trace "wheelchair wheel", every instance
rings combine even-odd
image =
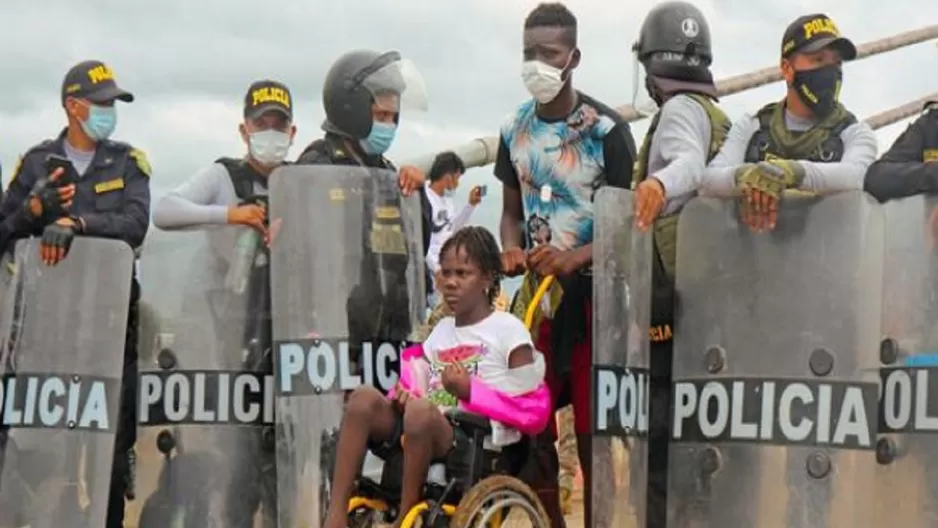
[[[450,523],[450,528],[465,528],[486,527],[508,528],[519,527],[548,528],[552,525],[549,518],[535,491],[518,479],[507,475],[495,475],[484,479],[471,488],[460,501]]]

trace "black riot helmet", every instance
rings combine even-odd
[[[323,103],[326,116],[326,120],[323,125],[324,130],[357,139],[364,139],[370,134],[372,127],[372,103],[380,96],[394,96],[383,100],[389,100],[393,111],[399,112],[401,96],[406,92],[413,92],[414,84],[422,85],[422,80],[416,81],[413,72],[407,72],[399,52],[393,51],[384,53],[368,50],[349,51],[334,62],[326,76],[323,88]]]
[[[709,24],[700,10],[690,3],[681,1],[669,1],[656,6],[647,14],[640,31],[640,37],[633,47],[637,60],[643,64],[649,77],[656,80],[665,79],[679,82],[683,84],[709,86],[712,92],[713,79],[709,68],[713,59]]]

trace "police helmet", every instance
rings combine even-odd
[[[712,84],[712,76],[709,70],[712,61],[711,38],[709,25],[701,11],[691,3],[680,1],[669,1],[655,7],[647,14],[640,31],[640,38],[633,48],[637,59],[644,65],[649,76],[697,83]]]
[[[367,50],[354,50],[346,53],[334,62],[326,76],[323,88],[323,102],[326,118],[323,128],[327,131],[358,139],[364,139],[370,134],[372,126],[372,104],[376,95],[388,93],[399,95],[406,89],[406,83],[396,64],[401,60],[400,53],[393,51],[384,53]]]

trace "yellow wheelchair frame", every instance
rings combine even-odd
[[[491,495],[500,490],[509,491],[524,498],[532,507],[544,526],[534,528],[548,528],[550,521],[542,504],[534,491],[518,478],[504,474],[494,474],[483,478],[474,484],[461,498],[458,505],[446,504],[435,505],[425,499],[405,513],[401,523],[401,528],[414,528],[424,515],[434,507],[439,508],[442,514],[450,519],[449,525],[454,528],[468,528],[470,523],[490,499]],[[350,518],[358,514],[377,513],[387,513],[392,507],[383,500],[354,495],[350,500],[347,511]],[[536,311],[543,297],[549,290],[556,277],[551,275],[542,279],[525,313],[524,323],[530,331]],[[485,517],[491,517],[486,528],[501,528],[505,521],[502,517],[503,511],[495,511]]]

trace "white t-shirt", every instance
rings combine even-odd
[[[487,385],[507,394],[521,394],[532,391],[543,381],[545,369],[543,356],[535,351],[535,364],[513,369],[508,368],[511,352],[524,345],[533,347],[529,331],[519,319],[509,313],[496,311],[476,324],[459,327],[455,326],[455,317],[446,317],[439,322],[423,344],[425,358],[429,364],[428,383],[425,391],[429,400],[444,409],[457,406],[458,400],[443,388],[441,379],[444,366],[458,361],[475,377]],[[521,438],[519,433],[493,422],[493,445],[507,445]]]
[[[445,241],[456,231],[462,228],[468,221],[476,206],[467,204],[457,216],[454,200],[451,196],[441,196],[433,190],[427,182],[425,189],[426,195],[431,208],[430,243],[425,257],[427,266],[432,274],[440,269],[440,252]]]

